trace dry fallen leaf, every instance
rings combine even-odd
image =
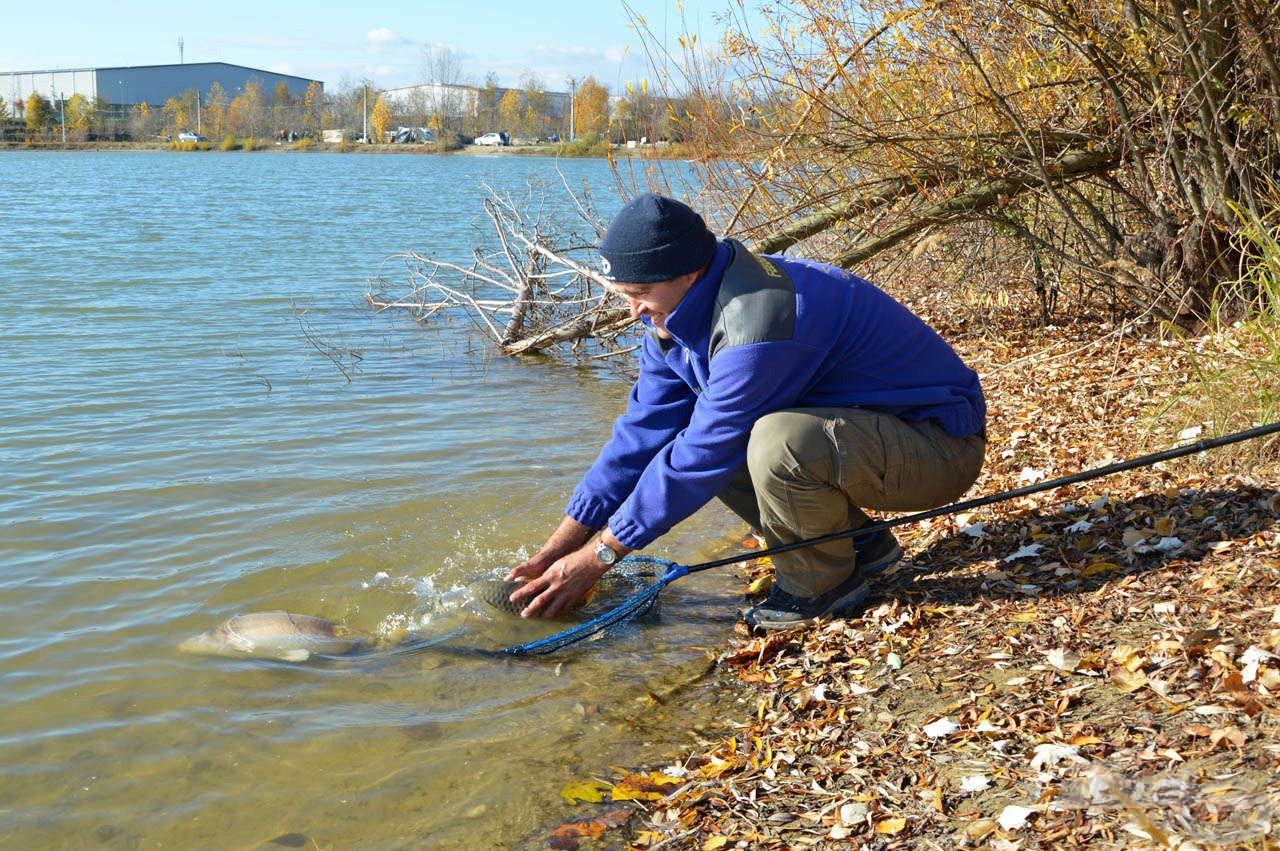
[[[1033,809],[1016,805],[1008,805],[1002,811],[997,820],[1000,826],[1007,831],[1019,830],[1026,826],[1030,817],[1037,812]]]
[[[1140,689],[1148,684],[1148,677],[1141,671],[1131,671],[1123,667],[1113,667],[1110,671],[1111,680],[1121,692],[1131,693]]]
[[[1079,763],[1088,763],[1084,759],[1078,756],[1078,746],[1058,743],[1045,743],[1035,746],[1034,755],[1030,761],[1030,765],[1033,770],[1039,771],[1058,764],[1063,761],[1068,760]]]
[[[948,717],[943,717],[923,726],[923,730],[928,737],[933,738],[942,738],[952,734],[960,729],[959,725],[953,722]]]
[[[1046,659],[1050,665],[1059,670],[1069,673],[1075,671],[1081,660],[1081,656],[1064,648],[1056,648],[1046,653]]]
[[[1004,557],[1003,561],[1007,563],[1022,558],[1033,557],[1039,554],[1044,546],[1040,544],[1029,544],[1024,546],[1012,553]]]
[[[686,781],[682,778],[675,777],[656,772],[647,775],[633,774],[625,777],[611,788],[611,796],[614,801],[629,800],[658,800],[664,797]]]

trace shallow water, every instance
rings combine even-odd
[[[664,590],[659,613],[553,658],[506,661],[430,651],[301,664],[188,656],[176,645],[236,613],[280,609],[321,616],[389,641],[406,630],[496,646],[541,636],[564,625],[527,624],[458,603],[458,591],[475,578],[498,578],[542,541],[626,398],[622,378],[561,363],[511,361],[492,354],[458,322],[429,326],[365,308],[361,294],[385,257],[412,248],[465,259],[474,236],[481,182],[519,188],[530,172],[592,184],[598,203],[612,185],[604,163],[516,159],[267,154],[71,153],[0,153],[0,346],[0,557],[0,843],[11,848],[257,847],[279,836],[324,848],[454,847],[481,838],[498,845],[518,845],[567,811],[558,794],[565,783],[619,762],[657,759],[715,707],[652,703],[653,683],[697,678],[701,652],[729,634],[733,608],[727,572],[691,576]],[[689,563],[710,556],[734,524],[710,508],[659,542],[650,552]],[[307,335],[361,356],[344,361],[350,382]]]

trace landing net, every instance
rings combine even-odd
[[[576,627],[532,642],[508,647],[498,651],[500,655],[523,656],[547,654],[583,640],[613,626],[644,614],[653,606],[663,588],[671,582],[688,574],[689,568],[671,561],[655,557],[643,556],[629,556],[621,561],[619,565],[643,563],[656,564],[665,567],[665,572],[657,581],[614,608]]]

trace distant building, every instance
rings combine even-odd
[[[216,82],[229,96],[234,97],[251,81],[257,81],[269,97],[282,81],[294,97],[301,98],[312,83],[321,81],[220,62],[157,65],[0,72],[0,96],[7,100],[15,111],[20,113],[27,98],[34,90],[52,102],[81,93],[91,101],[101,96],[114,109],[120,110],[143,103],[156,108],[192,89],[205,95]]]
[[[431,83],[424,83],[383,90],[378,93],[397,114],[413,117],[424,117],[438,110],[452,118],[471,118],[477,114],[483,90],[474,86]],[[570,98],[568,93],[556,92],[544,92],[547,111],[551,119],[559,119],[568,114]],[[495,92],[499,101],[510,89],[497,86]]]

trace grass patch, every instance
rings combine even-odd
[[[556,150],[556,156],[572,158],[577,157],[602,157],[608,155],[611,147],[608,140],[598,133],[594,132],[583,135],[575,140],[561,144]]]
[[[1189,425],[1205,425],[1214,434],[1222,434],[1280,420],[1280,195],[1276,195],[1276,202],[1264,217],[1239,210],[1244,227],[1234,235],[1248,259],[1238,279],[1223,285],[1215,295],[1206,333],[1198,337],[1181,336],[1192,366],[1191,378],[1165,409],[1180,408]],[[1236,453],[1264,453],[1269,457],[1280,457],[1280,440],[1273,438],[1257,446],[1241,446]]]

